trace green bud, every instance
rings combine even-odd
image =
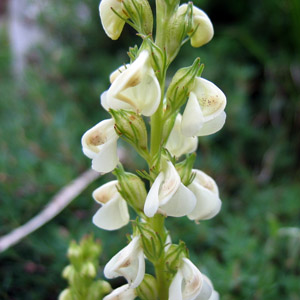
[[[123,0],[123,5],[126,11],[127,16],[129,17],[134,25],[135,28],[139,33],[147,35],[151,35],[152,34],[153,24],[153,16],[151,8],[148,1],[146,0]]]
[[[166,32],[165,47],[168,59],[168,63],[171,63],[177,55],[185,38],[187,34],[191,29],[192,25],[192,4],[188,4],[188,9],[184,12],[177,10],[175,12],[170,18],[167,24],[168,27]]]
[[[166,53],[159,48],[153,41],[151,37],[147,36],[143,36],[143,42],[141,46],[140,51],[147,49],[150,54],[151,52],[151,65],[159,81],[162,81],[165,76],[166,68]]]
[[[153,230],[148,222],[144,223],[139,222],[138,219],[135,223],[136,228],[135,226],[134,230],[138,231],[139,235],[140,233],[144,253],[148,259],[152,262],[156,262],[161,256],[164,250],[164,242],[158,233]]]
[[[145,124],[143,118],[139,115],[134,112],[125,110],[116,110],[110,109],[109,113],[110,112],[115,121],[115,129],[118,135],[133,146],[134,146],[139,153],[144,157],[148,157],[147,142],[147,132]]]
[[[166,265],[166,267],[169,273],[174,274],[175,274],[180,266],[182,258],[186,257],[188,256],[187,249],[184,242],[180,241],[179,245],[171,244],[166,253],[165,259]]]
[[[112,290],[111,286],[107,281],[103,280],[98,280],[99,285],[101,286],[101,290],[103,294],[108,294]]]
[[[166,95],[167,101],[166,116],[170,116],[175,112],[180,109],[180,108],[186,101],[190,91],[193,88],[195,76],[200,76],[203,70],[203,66],[200,62],[200,58],[197,58],[191,66],[179,69],[175,74],[168,88]]]
[[[63,270],[62,275],[62,277],[70,281],[71,282],[72,282],[75,272],[75,270],[73,266],[71,265],[66,266]]]
[[[125,172],[124,173],[124,168],[120,167],[116,169],[115,169],[114,173],[118,180],[118,190],[121,195],[128,203],[130,205],[135,209],[139,211],[143,211],[145,200],[147,196],[147,191],[146,191],[144,182],[136,175],[131,173]]]
[[[190,154],[192,155],[188,155],[186,159],[175,165],[176,168],[181,178],[181,182],[186,186],[190,185],[193,181],[195,177],[195,175],[196,174],[192,173],[193,166],[196,158],[196,154],[194,153]]]
[[[68,256],[71,262],[71,263],[76,265],[80,264],[80,263],[82,259],[82,251],[80,246],[74,241],[72,241],[68,250]]]
[[[95,266],[90,262],[86,262],[88,263],[84,263],[81,270],[81,275],[84,276],[91,278],[94,278],[96,276],[97,272]]]
[[[59,295],[58,300],[73,300],[72,294],[70,290],[71,289],[66,289],[62,291]]]
[[[158,299],[158,295],[156,283],[156,279],[151,275],[147,274],[146,273],[142,282],[136,289],[137,294],[140,299],[143,300],[154,300]]]

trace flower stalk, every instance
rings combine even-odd
[[[104,273],[107,278],[124,277],[128,283],[117,289],[103,299],[134,299],[138,297],[143,300],[173,300],[177,299],[190,300],[217,300],[219,296],[209,279],[190,261],[186,245],[181,241],[178,245],[172,244],[170,234],[165,227],[165,218],[186,216],[192,221],[206,220],[215,216],[221,209],[221,202],[217,185],[213,179],[203,172],[194,168],[198,137],[213,134],[223,127],[226,117],[224,110],[226,103],[226,98],[223,92],[211,82],[201,77],[203,69],[200,58],[196,58],[191,66],[179,69],[174,75],[170,84],[166,86],[167,69],[179,52],[182,45],[189,39],[192,47],[199,47],[209,42],[213,36],[213,26],[208,16],[191,2],[180,5],[180,0],[156,0],[156,34],[153,38],[153,16],[148,0],[101,0],[99,8],[101,21],[105,31],[111,39],[118,39],[125,24],[131,25],[142,39],[141,47],[135,46],[129,50],[130,63],[119,68],[110,75],[111,86],[101,95],[101,106],[112,115],[110,119],[101,122],[85,133],[82,139],[83,152],[92,160],[92,167],[99,172],[106,173],[114,170],[115,180],[100,187],[92,194],[101,207],[93,218],[94,224],[103,229],[112,230],[118,229],[129,223],[130,210],[134,210],[138,217],[136,221],[132,222],[133,232],[128,245],[113,256],[104,269]],[[117,141],[119,137],[131,145],[147,163],[148,171],[139,171],[135,174],[125,172],[116,154]],[[147,274],[145,259],[149,260],[154,266],[154,275]],[[147,132],[147,125],[150,116],[150,133]]]

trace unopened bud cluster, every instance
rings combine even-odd
[[[166,86],[166,71],[185,42],[190,41],[192,47],[201,47],[212,39],[214,32],[212,24],[208,16],[191,2],[180,5],[179,0],[156,0],[156,33],[153,32],[153,16],[151,8],[147,0],[101,0],[99,7],[101,21],[107,35],[113,40],[119,37],[126,23],[134,28],[142,39],[141,47],[130,48],[129,53],[130,62],[121,66],[110,75],[110,86],[101,95],[101,105],[110,114],[112,118],[101,121],[85,133],[82,138],[83,153],[92,160],[92,169],[102,173],[112,172],[117,178],[101,186],[93,192],[93,198],[101,206],[92,219],[96,226],[108,230],[116,230],[128,224],[130,220],[130,210],[134,210],[138,218],[132,223],[133,231],[128,245],[112,257],[103,270],[107,279],[123,276],[128,283],[116,289],[103,299],[108,300],[119,299],[168,300],[217,300],[219,297],[211,282],[189,259],[188,251],[183,241],[174,245],[164,223],[166,217],[186,217],[196,222],[213,218],[221,210],[221,202],[216,182],[208,175],[202,171],[194,168],[195,154],[198,144],[198,137],[213,134],[223,127],[226,117],[224,110],[226,105],[226,98],[223,92],[213,83],[202,77],[203,67],[198,57],[190,66],[179,69],[173,76],[169,86]],[[117,144],[119,137],[131,145],[148,165],[148,171],[139,171],[135,174],[126,172],[120,162],[117,153]],[[155,271],[152,275],[146,273],[146,258],[153,264]],[[88,275],[93,273],[91,265],[86,265],[83,272]]]
[[[96,300],[100,299],[111,291],[111,287],[109,283],[103,280],[96,280],[99,256],[102,250],[99,242],[95,241],[92,236],[86,236],[81,241],[79,245],[75,242],[71,242],[68,251],[68,257],[70,261],[70,264],[64,268],[62,275],[69,283],[69,287],[62,291],[59,296],[59,300]]]

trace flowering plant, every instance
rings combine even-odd
[[[148,0],[101,0],[99,8],[101,21],[107,35],[112,39],[118,39],[126,22],[134,28],[142,39],[141,46],[129,50],[130,63],[119,68],[110,75],[111,86],[101,96],[101,106],[110,113],[111,118],[100,122],[82,136],[83,153],[92,160],[92,169],[102,173],[113,172],[117,179],[100,187],[94,191],[93,198],[102,205],[93,218],[94,225],[107,230],[117,230],[129,222],[131,208],[139,216],[133,223],[133,232],[129,244],[112,258],[104,268],[104,274],[108,279],[122,276],[127,280],[127,284],[115,290],[103,299],[134,299],[138,297],[144,300],[181,300],[215,300],[219,298],[211,282],[189,259],[187,249],[184,243],[175,244],[171,242],[170,232],[165,228],[164,221],[167,217],[179,217],[186,216],[191,220],[197,221],[211,219],[220,211],[221,205],[218,188],[214,180],[202,171],[193,168],[198,141],[197,137],[213,134],[223,127],[226,117],[224,110],[226,103],[226,98],[223,92],[211,82],[201,77],[203,67],[198,57],[191,66],[179,69],[174,75],[168,87],[166,87],[166,71],[185,42],[189,41],[193,47],[199,47],[211,41],[214,32],[212,24],[207,14],[191,3],[180,5],[180,0],[156,0],[156,33],[154,39],[153,28],[153,15]],[[119,137],[129,143],[148,164],[148,171],[138,171],[136,175],[124,171],[117,154],[117,142]],[[155,275],[146,274],[145,259],[154,265]],[[146,118],[150,118],[150,133],[148,137]]]

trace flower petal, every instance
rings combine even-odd
[[[160,205],[160,210],[165,214],[169,216],[178,217],[184,216],[190,213],[194,208],[196,204],[196,198],[194,194],[186,187],[181,183],[175,194],[172,196],[170,200],[163,205]]]
[[[116,230],[128,224],[130,218],[129,216],[127,204],[125,200],[120,197],[115,196],[115,197],[111,199],[108,203],[102,206],[93,217],[93,223],[100,228],[107,230]]]
[[[156,178],[150,189],[145,201],[144,210],[145,215],[149,217],[153,217],[157,211],[159,207],[159,190],[164,178],[164,176],[162,172],[156,177]]]
[[[196,205],[194,209],[188,216],[189,219],[198,221],[199,220],[205,220],[213,218],[220,211],[222,203],[219,197],[218,187],[213,179],[209,176],[203,172],[199,170],[192,170],[197,174],[194,180],[188,187],[194,194],[197,200]]]
[[[126,284],[114,290],[108,295],[103,298],[103,300],[134,300],[137,296],[135,290],[135,289],[130,288],[128,284]]]
[[[196,77],[194,87],[192,92],[195,93],[201,108],[204,119],[204,122],[210,121],[219,115],[225,109],[226,103],[226,97],[224,93],[217,86],[211,82],[205,79],[200,77]]]
[[[114,13],[112,9],[113,9],[119,14],[125,18],[127,16],[123,13],[123,9],[122,2],[117,0],[102,0],[100,3],[99,8],[99,12],[102,24],[105,31],[108,36],[113,40],[114,40],[118,39],[123,29],[125,22],[118,16]]]
[[[183,300],[182,293],[182,286],[183,276],[181,270],[178,270],[169,287],[169,300],[175,300],[173,299],[179,300]]]
[[[203,126],[204,120],[203,114],[199,103],[195,93],[191,92],[187,103],[183,114],[181,126],[182,133],[186,136],[196,136],[199,131]]]
[[[117,142],[118,136],[114,129],[114,121],[111,119],[102,121],[87,131],[83,136],[81,140],[82,146],[82,150],[86,156],[92,159],[92,168],[99,172],[104,172],[104,173],[112,171],[116,166],[118,162],[117,149]]]
[[[171,132],[167,142],[166,147],[171,154],[177,157],[180,157],[181,155],[193,152],[197,149],[198,143],[198,138],[196,137],[188,137],[183,135],[181,131],[181,128],[182,118],[181,114],[178,114],[176,118],[174,126]]]
[[[224,111],[219,115],[213,119],[204,123],[202,128],[198,131],[196,135],[199,136],[205,136],[218,132],[224,126],[226,119],[226,114]]]

